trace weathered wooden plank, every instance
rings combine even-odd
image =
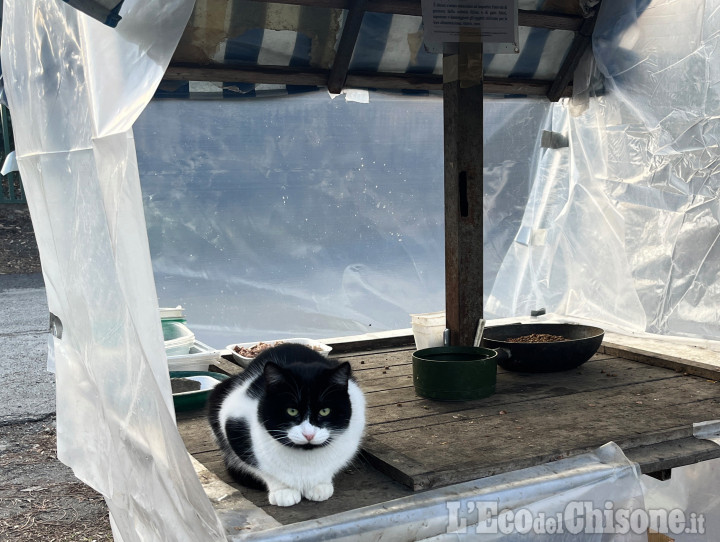
[[[356,376],[364,382],[369,378],[378,378],[381,373],[390,375],[398,371],[402,374],[412,374],[412,355],[415,350],[403,350],[401,351],[386,351],[379,355],[369,355],[352,357],[344,356],[335,358],[339,361],[348,361],[351,365]],[[561,373],[563,377],[574,374],[580,374],[593,363],[605,360],[618,360],[618,357],[607,354],[597,354],[577,369]],[[521,378],[557,379],[559,373],[547,374],[539,373],[535,375],[525,375]],[[636,364],[629,364],[621,357],[619,362],[623,367],[630,368],[636,367]],[[498,375],[510,374],[517,375],[517,372],[507,371],[498,366]]]
[[[388,366],[393,367],[412,364],[412,356],[415,351],[415,348],[388,348],[374,352],[366,352],[341,354],[332,356],[339,361],[347,361],[351,363],[354,371],[365,371],[371,369],[383,368]],[[606,353],[599,353],[594,356],[581,367],[587,367],[589,363],[600,360],[613,358],[617,358],[617,355]],[[498,366],[498,374],[503,374],[508,372]]]
[[[241,490],[244,495],[247,489],[237,484],[228,473],[223,460],[220,450],[216,447],[215,449],[202,452],[198,452],[192,453],[193,457],[205,466],[209,470],[219,477],[224,482]]]
[[[408,428],[434,425],[437,420],[427,416],[437,416],[455,415],[463,419],[494,417],[501,412],[520,412],[541,408],[554,409],[556,404],[551,401],[559,401],[569,398],[580,408],[587,408],[591,411],[595,411],[594,415],[600,415],[605,401],[611,401],[613,397],[649,393],[652,389],[655,393],[652,397],[664,398],[665,393],[672,394],[680,391],[685,394],[685,389],[677,390],[670,379],[664,379],[632,384],[622,384],[596,390],[589,389],[583,392],[571,393],[561,390],[562,394],[547,393],[543,396],[532,392],[518,392],[525,395],[516,398],[512,392],[510,400],[503,394],[497,394],[488,398],[474,402],[460,403],[443,403],[421,400],[417,403],[407,402],[399,402],[369,407],[368,416],[368,426],[383,425],[372,430],[376,432],[389,432],[402,428],[405,423]],[[705,388],[703,398],[712,397],[719,393],[717,389],[709,390]],[[404,390],[399,389],[397,396],[405,395]],[[688,397],[684,397],[679,404],[684,404]],[[418,423],[415,419],[422,419],[422,424]]]
[[[234,375],[242,373],[244,369],[234,362],[221,357],[210,365],[210,371],[213,371],[228,375]]]
[[[286,524],[313,519],[406,496],[412,494],[412,490],[375,469],[361,453],[350,466],[339,473],[334,480],[335,491],[332,498],[321,503],[304,500],[294,506],[285,508],[269,505],[265,491],[252,489],[236,484],[227,473],[219,451],[213,451],[193,455],[196,459],[225,482],[239,490],[244,497],[263,509],[281,523]]]
[[[354,340],[350,339],[339,342],[326,342],[327,345],[333,348],[331,355],[334,357],[344,354],[363,355],[373,351],[378,351],[410,347],[414,347],[414,337],[411,333],[410,335],[399,335],[392,337],[385,337],[373,339],[362,339]]]
[[[188,451],[193,455],[218,449],[207,418],[207,415],[204,411],[202,416],[182,419],[178,419],[178,429]]]
[[[411,363],[402,363],[396,364],[381,365],[377,367],[365,368],[361,365],[359,369],[352,367],[357,379],[364,384],[374,380],[383,379],[392,379],[393,376],[401,376],[412,375],[413,368]]]
[[[411,363],[391,363],[374,367],[366,367],[361,361],[359,367],[352,366],[355,376],[364,392],[368,393],[403,388],[411,388],[413,384],[413,371]],[[616,370],[626,369],[627,362],[616,360],[615,364],[611,362],[597,372],[598,378],[615,374],[606,384],[614,386],[618,385]],[[499,369],[498,376],[501,388],[506,385],[509,379],[527,379],[526,375],[522,377],[514,376],[506,377],[505,374],[515,374]],[[572,375],[568,374],[566,377],[576,380],[587,381],[588,377],[577,376],[578,372],[573,370]],[[556,381],[551,381],[552,387],[556,389]],[[537,382],[533,380],[532,385],[536,385]],[[596,383],[590,384],[595,387]],[[600,372],[605,369],[605,373]],[[546,375],[545,380],[549,379]],[[609,355],[606,359],[610,359]]]
[[[404,477],[412,476],[414,489],[433,487],[526,467],[533,463],[547,460],[548,455],[569,456],[593,449],[609,441],[632,447],[657,443],[669,438],[678,438],[678,430],[684,431],[684,436],[692,435],[692,423],[717,417],[720,407],[717,385],[690,378],[675,378],[627,386],[622,395],[613,390],[601,390],[531,401],[525,404],[516,404],[500,412],[493,413],[490,407],[469,411],[468,415],[446,423],[400,430],[396,428],[380,434],[372,426],[369,430],[376,442],[382,443],[386,447],[379,453],[385,457],[384,449],[400,450],[411,460],[426,467],[422,471],[404,472]]]
[[[521,95],[546,97],[554,81],[513,78],[485,77],[483,85],[485,94]],[[569,84],[562,94],[562,98],[572,96],[572,86]]]
[[[720,367],[715,366],[698,361],[690,360],[671,355],[644,351],[637,348],[607,344],[602,344],[601,349],[604,353],[641,363],[661,367],[675,371],[700,377],[710,380],[720,380]]]
[[[427,400],[416,396],[414,389],[406,384],[405,380],[401,379],[398,387],[386,390],[371,391],[366,393],[368,405],[372,407],[386,407],[401,404],[403,417],[421,416],[429,407],[431,411],[444,412],[455,412],[487,406],[496,406],[529,402],[543,398],[561,395],[569,395],[602,389],[609,389],[618,394],[628,385],[646,381],[679,378],[681,374],[615,359],[611,359],[586,365],[579,375],[577,371],[531,375],[519,373],[509,373],[497,374],[496,395],[474,401],[456,402],[441,402]],[[363,387],[363,373],[358,373],[360,386]],[[376,420],[388,421],[381,416],[374,414]]]
[[[174,62],[166,69],[164,80],[177,81],[242,82],[272,84],[287,84],[317,86],[326,86],[329,70],[306,67],[258,66],[242,66],[210,65],[203,66],[181,62]]]
[[[685,437],[655,444],[651,446],[640,446],[623,450],[630,461],[638,463],[643,474],[653,473],[700,462],[720,457],[720,447],[713,442],[692,437]]]
[[[351,363],[354,371],[359,371],[388,366],[406,365],[412,361],[412,354],[414,350],[404,348],[399,349],[386,349],[381,351],[370,353],[366,352],[354,354],[345,354],[335,357],[340,361],[347,361]]]

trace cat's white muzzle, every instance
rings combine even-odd
[[[320,428],[313,425],[306,420],[290,429],[287,434],[290,441],[297,445],[303,446],[308,444],[313,445],[321,445],[327,441],[330,435],[329,431],[324,428]]]

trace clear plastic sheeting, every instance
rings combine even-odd
[[[695,437],[712,441],[719,445],[720,445],[720,420],[713,420],[693,424],[693,432]]]
[[[184,305],[189,325],[201,341],[216,347],[241,342],[299,337],[326,338],[410,327],[410,314],[444,308],[444,264],[442,132],[442,101],[438,96],[412,97],[372,93],[367,104],[331,97],[324,91],[263,100],[223,101],[157,100],[152,102],[134,126],[149,237],[160,303],[167,306]]]
[[[717,490],[720,485],[720,458],[672,469],[670,480],[661,481],[647,476],[641,477],[646,509],[665,511],[684,521],[684,523],[678,523],[674,534],[669,535],[677,542],[704,542],[717,539],[717,534],[720,530],[720,495]]]
[[[647,542],[647,517],[638,468],[628,460],[617,445],[609,443],[593,452],[543,465],[433,490],[381,504],[262,532],[234,537],[233,540],[275,542],[294,540],[365,542],[388,540],[395,542],[481,540],[485,542],[523,540],[564,542],[605,542]]]
[[[3,76],[14,123],[16,151],[41,256],[49,306],[57,331],[51,342],[57,381],[58,456],[80,479],[104,495],[109,506],[116,536],[123,540],[224,540],[223,529],[202,489],[175,425],[167,366],[149,254],[131,125],[156,87],[192,8],[192,0],[126,0],[118,30],[113,30],[55,0],[5,0],[3,17],[2,50]]]
[[[369,103],[359,104],[342,97],[331,99],[325,91],[307,94],[238,102],[226,101],[156,100],[150,103],[134,127],[153,265],[161,305],[184,304],[190,326],[203,342],[218,347],[237,342],[305,336],[323,338],[409,328],[411,313],[430,312],[445,308],[442,104],[441,96],[406,96],[369,92]],[[487,98],[485,109],[484,283],[491,285],[513,240],[531,191],[536,140],[552,107],[547,101],[521,99],[507,100]]]
[[[720,338],[720,266],[720,216],[717,144],[720,128],[717,120],[719,77],[717,57],[720,21],[717,1],[631,3],[613,0],[603,1],[592,41],[596,63],[605,80],[605,93],[590,100],[585,111],[573,117],[566,101],[555,105],[543,128],[567,136],[569,147],[543,149],[538,138],[531,195],[514,242],[506,255],[486,306],[489,317],[529,314],[536,307],[546,307],[548,311],[611,323],[633,331],[714,339]]]
[[[214,102],[153,102],[138,123],[139,158],[156,279],[162,303],[185,303],[191,325],[205,342],[217,346],[243,340],[261,340],[303,335],[318,339],[408,327],[409,313],[439,311],[444,305],[443,171],[441,98],[370,94],[368,104],[347,103],[321,92],[231,105]],[[580,92],[587,98],[600,74],[602,93],[589,99],[555,103],[529,99],[486,99],[484,109],[484,306],[486,319],[527,316],[538,307],[564,317],[591,321],[606,329],[717,341],[720,337],[719,208],[720,178],[717,173],[716,56],[719,23],[714,3],[693,2],[691,10],[670,2],[629,4],[613,1],[602,5],[593,40],[594,58],[586,55]]]

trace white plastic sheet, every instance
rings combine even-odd
[[[110,508],[115,534],[123,540],[224,540],[222,527],[200,485],[175,426],[165,354],[150,261],[131,126],[156,87],[192,8],[192,0],[126,1],[118,30],[109,29],[61,2],[50,0],[6,0],[3,13],[2,56],[6,91],[14,123],[16,151],[41,256],[50,312],[62,323],[62,333],[52,339],[57,380],[58,455],[79,478],[103,494]]]
[[[4,175],[3,176],[15,171],[18,171],[16,158],[15,151],[11,151],[11,152],[7,154],[0,170],[0,175]]]
[[[670,480],[660,481],[645,475],[641,479],[646,508],[654,510],[682,511],[687,525],[676,534],[671,535],[675,542],[705,542],[716,539],[720,528],[720,496],[717,491],[720,481],[720,458],[672,469]]]
[[[442,157],[442,99],[437,96],[411,97],[370,93],[370,103],[363,104],[319,92],[262,99],[220,100],[154,100],[134,127],[153,264],[160,304],[185,306],[188,323],[200,341],[216,347],[241,342],[298,337],[326,338],[410,327],[410,315],[444,308],[444,257]]]
[[[380,504],[262,532],[242,535],[232,540],[278,542],[291,539],[320,541],[367,542],[390,540],[397,542],[411,542],[419,540],[437,542],[473,540],[492,541],[514,541],[521,540],[567,542],[647,542],[647,525],[641,521],[647,518],[637,466],[628,460],[617,445],[609,443],[592,452],[538,466],[436,489]]]
[[[219,346],[243,340],[260,340],[302,335],[319,338],[408,327],[408,313],[441,310],[444,303],[441,114],[439,97],[396,98],[406,103],[402,117],[383,109],[391,99],[371,92],[369,104],[349,104],[317,95],[227,103],[155,102],[139,121],[140,163],[159,294],[164,303],[187,305],[190,322],[204,341]],[[587,98],[598,76],[604,81],[600,94],[584,101],[552,103],[529,99],[486,99],[484,113],[484,269],[485,315],[488,319],[525,316],[538,307],[568,318],[590,320],[610,330],[720,340],[720,216],[717,148],[718,28],[717,2],[693,0],[691,10],[672,2],[602,4],[593,42],[594,58],[587,56],[577,88]],[[567,146],[543,144],[543,131],[567,140]],[[185,132],[173,124],[192,119],[192,130]],[[381,135],[374,142],[361,137],[374,132]],[[157,118],[178,118],[158,127]]]
[[[237,342],[299,336],[326,338],[410,327],[410,314],[444,309],[444,241],[442,103],[441,96],[404,96],[370,91],[367,105],[315,93],[261,99],[225,100],[156,100],[150,103],[134,127],[153,264],[160,303],[170,306],[182,303],[193,331],[203,342],[220,347]],[[486,99],[485,108],[484,274],[487,294],[516,233],[531,189],[536,136],[544,126],[551,103],[526,99]]]
[[[717,59],[720,21],[717,1],[629,3],[618,0],[603,2],[593,38],[595,60],[604,80],[604,93],[589,101],[587,110],[574,118],[566,101],[554,105],[543,128],[564,134],[569,140],[569,147],[551,150],[537,145],[531,195],[515,240],[505,256],[487,304],[487,317],[526,315],[534,308],[546,307],[549,312],[592,319],[635,331],[713,339],[720,339],[720,265],[720,217],[717,143],[720,133],[717,118],[719,72]]]

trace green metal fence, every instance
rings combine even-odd
[[[18,172],[12,172],[7,175],[0,177],[0,203],[26,203],[26,200],[20,176]],[[12,132],[12,125],[8,109],[4,106],[0,106],[0,119],[2,127],[2,147],[0,150],[0,166],[3,164],[6,157],[14,148],[14,142]]]

